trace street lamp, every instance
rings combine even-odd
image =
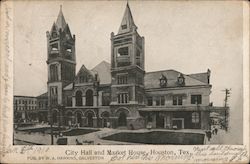
[[[49,111],[50,113],[49,118],[50,122],[50,126],[51,134],[50,132],[51,136],[51,145],[53,145],[54,144],[53,139],[53,123],[52,112],[51,103],[49,106]]]

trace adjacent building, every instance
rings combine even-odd
[[[14,116],[14,121],[15,123],[20,122],[30,122],[32,120],[36,120],[37,112],[37,101],[36,97],[26,96],[14,96],[13,106]]]

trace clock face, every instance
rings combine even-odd
[[[184,78],[180,77],[178,80],[179,85],[180,84],[184,84]]]
[[[182,83],[183,83],[183,78],[179,78],[179,82]]]
[[[161,87],[162,86],[166,86],[166,80],[165,79],[161,79],[160,82]]]

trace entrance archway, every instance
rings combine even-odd
[[[78,111],[77,113],[76,111],[76,124],[79,124],[77,125],[82,126],[82,113]]]
[[[109,113],[106,111],[101,114],[102,120],[102,127],[109,127],[110,126],[109,119]]]
[[[73,117],[73,113],[70,111],[69,110],[66,114],[65,124],[68,126],[71,126],[73,121],[72,119]]]
[[[127,126],[127,116],[125,112],[121,112],[119,115],[118,120],[118,126]]]
[[[92,112],[88,112],[87,115],[87,126],[89,127],[93,127],[93,118],[94,116]]]

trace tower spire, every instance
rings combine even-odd
[[[60,10],[56,21],[56,25],[59,30],[61,28],[63,31],[64,29],[65,28],[67,24],[64,17],[62,10],[62,5],[60,5]]]
[[[134,26],[135,30],[137,28],[134,22],[133,18],[129,5],[128,0],[127,1],[127,3],[125,11],[123,17],[121,24],[119,28],[118,34],[120,34],[128,32],[132,30]]]

